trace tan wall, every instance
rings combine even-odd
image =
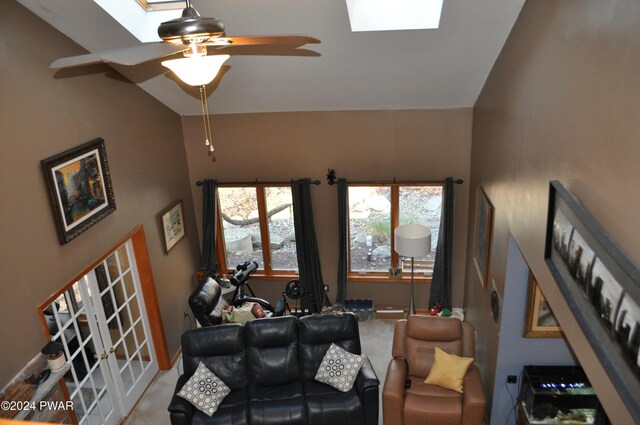
[[[324,282],[330,286],[330,299],[335,299],[337,267],[337,188],[326,184],[327,168],[334,168],[338,176],[353,180],[391,180],[395,177],[400,180],[441,180],[448,176],[465,179],[465,184],[455,187],[456,229],[454,251],[454,302],[459,306],[463,297],[468,188],[466,181],[469,171],[471,119],[471,109],[458,110],[317,112],[221,115],[212,116],[216,161],[212,161],[204,147],[201,117],[183,117],[183,129],[192,183],[205,178],[214,178],[220,181],[287,180],[305,177],[322,180],[321,186],[312,186],[312,200]],[[377,305],[408,304],[408,284],[352,283],[349,287],[347,298],[372,298]],[[258,295],[275,302],[284,286],[284,282],[266,282],[252,285]],[[417,285],[417,308],[427,307],[429,285]],[[202,202],[201,192],[195,191],[194,202],[199,221]],[[216,102],[214,92],[209,102]]]
[[[536,0],[527,2],[474,109],[471,202],[475,202],[475,189],[482,185],[495,207],[495,225],[490,273],[502,294],[503,290],[508,233],[512,233],[568,336],[572,348],[591,379],[613,423],[618,424],[633,423],[576,322],[543,260],[549,180],[560,180],[604,227],[636,264],[640,264],[640,228],[638,224],[640,197],[636,186],[639,180],[640,136],[640,87],[638,83],[640,26],[640,3],[634,0],[604,1],[596,0]],[[468,252],[465,301],[470,319],[478,328],[478,355],[484,370],[487,387],[494,381],[491,372],[495,366],[497,331],[489,317],[490,290],[481,288]]]
[[[5,350],[0,367],[0,387],[4,386],[46,343],[35,308],[139,224],[144,225],[170,355],[179,348],[179,335],[189,326],[182,315],[191,286],[192,273],[199,253],[179,117],[133,84],[124,80],[108,67],[91,67],[91,74],[70,76],[76,72],[56,74],[47,67],[56,58],[86,52],[15,2],[5,1],[0,14],[0,142],[2,147],[0,192],[2,196],[0,266],[2,272],[0,306],[0,338]],[[97,137],[104,137],[111,171],[117,210],[64,247],[59,244],[41,167],[39,161]],[[160,231],[159,212],[179,198],[185,198],[188,238],[177,245],[169,256],[165,256]]]

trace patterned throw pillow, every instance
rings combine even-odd
[[[195,372],[182,388],[177,394],[179,396],[190,402],[195,407],[207,415],[212,416],[215,412],[223,400],[230,392],[229,387],[212,372],[201,362],[200,362]]]
[[[332,343],[325,355],[316,373],[315,380],[332,386],[342,392],[346,392],[351,389],[364,360],[365,356],[353,354]]]

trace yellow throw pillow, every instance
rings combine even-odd
[[[462,393],[463,391],[463,379],[470,365],[474,362],[474,358],[461,357],[453,354],[449,354],[437,347],[435,349],[435,360],[430,372],[424,382],[427,384],[433,384]]]

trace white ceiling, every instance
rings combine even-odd
[[[304,46],[320,54],[316,57],[268,56],[233,55],[226,63],[227,67],[210,87],[209,106],[211,113],[233,113],[295,111],[455,108],[473,106],[525,0],[444,0],[439,30],[429,30],[367,32],[351,32],[345,0],[193,0],[193,4],[202,16],[222,18],[228,35],[308,34],[321,39],[321,44]],[[98,5],[88,0],[17,0],[91,53],[139,45],[139,41],[129,33]],[[200,106],[195,89],[177,83],[174,77],[156,61],[135,67],[116,67],[120,72],[177,113],[183,115],[201,114]]]

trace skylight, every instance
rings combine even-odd
[[[437,29],[439,26],[443,0],[346,0],[352,32],[371,31]]]
[[[155,10],[178,9],[182,9],[186,7],[186,2],[183,0],[136,0],[144,9],[149,10]]]
[[[142,42],[152,42],[161,40],[157,33],[158,27],[162,22],[180,17],[184,5],[184,1],[180,2],[163,0],[144,1],[152,8],[148,9],[143,8],[136,0],[93,0],[132,34]],[[151,5],[155,3],[167,3],[163,6],[171,5],[175,8],[166,10],[157,9]]]

